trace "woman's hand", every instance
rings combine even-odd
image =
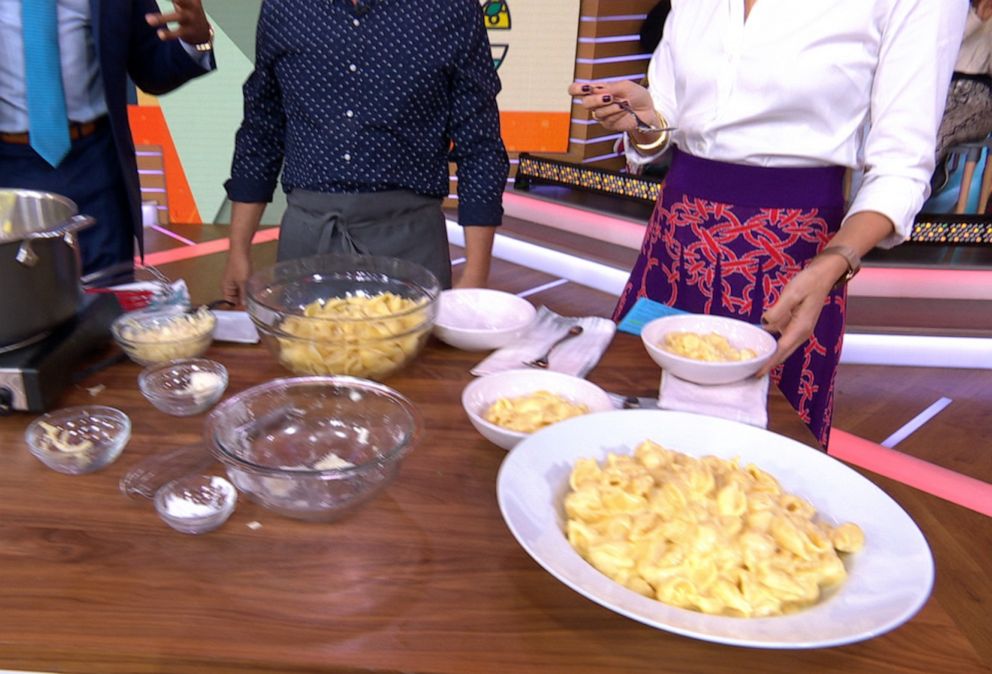
[[[831,254],[813,258],[808,265],[787,283],[780,294],[778,301],[766,310],[762,318],[763,325],[768,331],[780,334],[776,351],[772,359],[756,376],[761,377],[783,362],[805,341],[812,335],[827,297],[834,285],[847,272],[847,261],[842,257]]]
[[[631,132],[636,130],[636,121],[633,116],[618,105],[616,101],[626,101],[640,118],[648,124],[661,125],[650,94],[644,87],[630,81],[623,81],[614,83],[596,84],[573,83],[569,88],[570,95],[581,98],[583,107],[589,111],[592,117],[608,130],[619,132]]]

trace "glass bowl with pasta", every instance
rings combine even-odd
[[[230,480],[239,490],[269,510],[291,518],[312,521],[332,521],[353,512],[383,490],[395,478],[404,458],[416,447],[423,428],[420,414],[409,400],[388,386],[363,379],[339,376],[316,376],[279,379],[255,386],[225,400],[209,414],[205,429],[206,443],[215,458],[225,465]]]
[[[413,361],[427,342],[436,318],[441,287],[435,276],[419,265],[394,258],[354,255],[330,254],[282,262],[253,274],[246,286],[246,308],[264,343],[283,366],[297,375],[346,375],[378,380],[387,378]]]

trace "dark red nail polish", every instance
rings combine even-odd
[[[610,95],[604,95],[601,100],[605,103],[610,103],[612,100],[612,96]]]
[[[589,85],[583,85],[580,90],[584,93],[590,93],[591,91],[591,86]]]

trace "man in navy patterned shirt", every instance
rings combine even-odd
[[[237,135],[231,177],[225,185],[232,203],[231,246],[222,284],[225,298],[238,303],[251,270],[249,243],[273,194],[280,171],[289,204],[282,221],[278,253],[280,260],[327,252],[351,252],[399,257],[424,265],[450,288],[451,270],[442,201],[449,191],[448,160],[457,162],[459,223],[465,227],[466,261],[458,286],[485,286],[488,277],[494,231],[502,219],[502,196],[509,165],[500,135],[496,95],[500,91],[479,0],[265,0],[258,23],[255,70],[244,86],[245,116]]]

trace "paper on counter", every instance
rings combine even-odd
[[[219,310],[213,309],[212,313],[216,316],[217,323],[214,335],[215,340],[242,343],[258,343],[260,338],[255,326],[246,312],[242,311]]]
[[[769,375],[758,378],[750,377],[742,381],[719,385],[700,385],[681,379],[663,371],[662,373],[658,406],[663,409],[689,412],[724,418],[763,428],[767,428],[767,408],[769,381]]]
[[[542,306],[525,334],[510,344],[495,351],[471,370],[472,374],[477,376],[526,367],[524,363],[543,356],[552,344],[565,335],[573,325],[583,326],[583,333],[571,338],[557,346],[550,355],[548,369],[576,376],[583,377],[596,366],[615,334],[616,326],[611,320],[599,317],[564,317]]]

